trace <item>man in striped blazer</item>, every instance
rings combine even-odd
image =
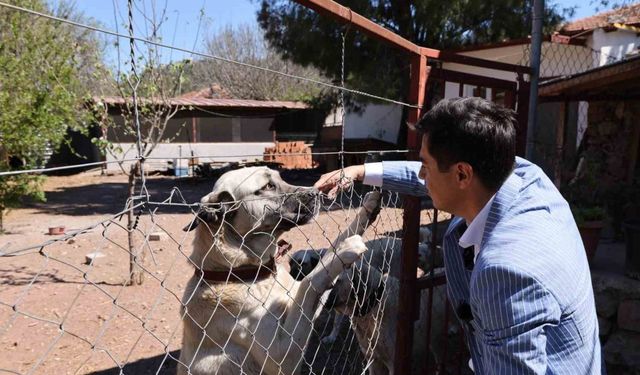
[[[344,170],[344,176],[400,193],[415,195],[429,195],[435,207],[455,215],[444,237],[444,254],[448,293],[457,315],[464,327],[471,356],[471,366],[476,374],[599,374],[603,372],[597,320],[589,268],[579,233],[567,203],[541,169],[528,161],[515,156],[515,121],[514,112],[480,98],[458,98],[441,101],[420,120],[416,127],[423,135],[420,154],[421,162],[382,162],[349,167]],[[343,184],[340,173],[331,172],[324,175],[315,185],[321,190],[333,192]]]

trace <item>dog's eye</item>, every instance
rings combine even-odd
[[[275,190],[275,185],[271,183],[267,183],[263,188],[263,190],[271,191],[269,190]]]

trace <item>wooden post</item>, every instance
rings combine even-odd
[[[398,313],[396,327],[396,341],[394,363],[394,373],[401,374],[408,374],[411,370],[411,362],[414,322],[419,316],[418,311],[419,304],[417,300],[420,295],[416,281],[417,254],[420,219],[420,199],[412,196],[403,196],[403,235],[401,259],[401,268],[399,278],[400,284]],[[427,60],[425,55],[412,56],[411,65],[410,102],[421,107],[424,103],[427,79]],[[416,159],[417,155],[415,151],[419,149],[421,140],[415,131],[409,129],[407,143],[410,152],[408,159]],[[421,108],[411,108],[408,115],[408,122],[415,124],[420,118]]]

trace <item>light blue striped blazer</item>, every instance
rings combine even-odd
[[[463,231],[464,219],[458,218],[453,219],[444,237],[444,254],[448,293],[456,314],[463,323],[476,374],[601,374],[601,352],[590,272],[581,239],[568,205],[556,188],[539,167],[521,158],[517,158],[515,170],[496,193],[485,228],[479,254],[474,265],[465,266],[462,249],[457,242]],[[383,188],[405,194],[426,195],[425,185],[418,177],[420,162],[383,162]]]

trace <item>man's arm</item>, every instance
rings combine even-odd
[[[425,181],[419,178],[419,174],[422,163],[417,161],[389,161],[387,162],[382,162],[382,188],[391,191],[404,194],[421,197],[427,197],[427,193]]]
[[[418,177],[421,166],[421,162],[403,161],[393,161],[391,162],[373,163],[369,164],[350,166],[342,170],[337,170],[325,174],[313,185],[318,189],[326,192],[330,195],[335,195],[338,189],[346,187],[353,181],[362,181],[366,184],[376,186],[380,186],[384,189],[404,194],[419,196],[427,196],[425,182]]]
[[[547,370],[547,358],[546,351],[547,339],[545,331],[545,325],[557,325],[560,320],[561,311],[554,297],[538,282],[532,277],[504,266],[492,266],[480,270],[472,287],[472,294],[476,294],[474,306],[474,313],[481,323],[483,331],[475,333],[483,344],[483,361],[484,373],[491,374],[545,374]]]

